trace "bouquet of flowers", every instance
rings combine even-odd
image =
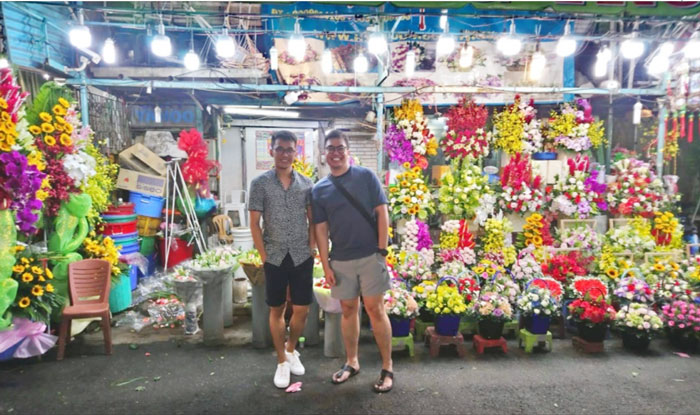
[[[480,290],[480,286],[477,280],[471,277],[467,276],[463,276],[458,279],[458,288],[460,292],[464,298],[465,303],[467,307],[471,307],[473,302],[479,294]]]
[[[94,144],[88,143],[84,149],[85,154],[93,158],[95,165],[95,174],[86,179],[86,183],[79,188],[84,192],[89,195],[92,200],[90,211],[87,216],[89,222],[93,225],[101,221],[100,213],[104,212],[111,203],[111,193],[116,187],[116,181],[119,168],[117,164],[113,163],[104,155],[100,151]]]
[[[533,279],[530,283],[530,287],[538,287],[543,288],[548,290],[557,301],[561,299],[564,292],[563,287],[561,283],[549,277],[545,277],[541,278],[537,278]]]
[[[493,191],[488,184],[488,177],[483,175],[478,165],[465,163],[453,162],[450,171],[441,177],[441,185],[438,192],[438,208],[440,212],[451,218],[463,218],[472,219],[486,216],[492,212],[494,203]]]
[[[450,277],[459,278],[470,273],[468,269],[465,264],[459,261],[451,261],[449,262],[445,262],[441,264],[436,272],[437,279],[440,279],[446,277]]]
[[[537,111],[534,106],[534,100],[530,99],[527,103],[523,101],[519,103],[519,109],[523,118],[522,152],[529,154],[543,151],[545,146],[544,139],[542,132],[542,126],[540,122],[536,117]]]
[[[33,321],[41,321],[48,324],[53,310],[63,307],[63,299],[55,293],[55,289],[52,283],[53,275],[50,269],[44,267],[37,258],[23,250],[22,253],[18,256],[16,265],[12,266],[12,277],[18,284],[17,293],[13,304],[11,305],[10,310],[16,318],[18,316],[24,317]]]
[[[683,271],[679,263],[672,259],[664,258],[656,258],[653,263],[646,262],[640,266],[642,274],[648,283],[653,284],[666,279],[677,279],[683,277]]]
[[[306,159],[303,155],[301,158],[297,157],[293,160],[292,168],[304,176],[315,182],[316,176],[316,169],[311,162],[306,161]]]
[[[479,320],[487,320],[495,322],[506,322],[512,320],[512,311],[511,304],[507,298],[501,295],[494,293],[490,293],[482,291],[478,298],[475,302],[471,310],[473,315]]]
[[[612,213],[626,216],[639,215],[649,218],[653,216],[655,212],[664,210],[664,206],[670,203],[670,199],[663,186],[661,179],[656,176],[648,163],[632,158],[628,158],[617,161],[612,165],[616,175],[616,181],[608,185],[607,201]]]
[[[439,254],[439,260],[444,264],[448,263],[455,262],[466,265],[472,265],[476,263],[476,255],[473,249],[465,247],[466,248],[445,249],[441,249],[438,254]]]
[[[416,317],[419,314],[418,305],[409,292],[398,288],[394,288],[385,292],[384,297],[384,304],[386,312],[389,316],[401,319]]]
[[[263,266],[260,255],[256,248],[254,248],[249,250],[242,253],[239,257],[239,263],[244,264],[250,264],[259,267]]]
[[[647,282],[642,279],[635,277],[623,277],[617,282],[617,286],[613,292],[613,295],[626,302],[645,303],[650,303],[654,301],[654,293],[647,283]]]
[[[531,246],[535,248],[539,248],[543,246],[551,246],[554,242],[550,232],[550,220],[538,213],[533,213],[526,218],[526,222],[523,226],[523,232],[518,234],[518,242],[521,247],[525,248]]]
[[[433,156],[437,154],[438,143],[435,137],[429,130],[427,120],[423,115],[423,111],[418,102],[413,100],[404,100],[399,108],[393,112],[397,123],[390,126],[385,138],[385,145],[386,151],[390,159],[399,163],[408,163],[412,167],[417,166],[423,169],[427,168],[428,164],[426,156]]]
[[[660,303],[669,303],[677,301],[682,301],[686,302],[693,301],[697,295],[691,288],[687,281],[680,279],[670,279],[668,280],[660,281],[655,284],[656,288],[655,293],[656,301]]]
[[[429,295],[437,289],[437,280],[423,280],[412,288],[412,293],[413,297],[421,309],[426,309],[426,302]]]
[[[653,237],[651,233],[651,227],[648,222],[640,218],[635,218],[623,226],[612,228],[605,233],[606,245],[614,252],[621,252],[628,251],[637,255],[646,252],[650,252],[654,250],[656,245]]]
[[[494,293],[502,295],[512,304],[514,304],[521,290],[518,284],[512,280],[508,274],[504,273],[497,273],[493,278],[486,280],[482,288],[482,292]]]
[[[200,270],[205,271],[212,271],[221,270],[233,267],[234,270],[238,268],[240,252],[237,250],[229,246],[220,246],[200,254],[195,257],[190,264],[190,268],[196,271]]]
[[[405,227],[401,229],[399,233],[401,236],[401,244],[400,249],[407,252],[420,251],[424,249],[432,249],[433,243],[430,236],[428,225],[420,220],[414,219],[406,222]]]
[[[697,333],[700,329],[700,309],[693,303],[682,300],[676,300],[671,303],[663,305],[662,310],[662,319],[668,328],[686,331],[692,333]]]
[[[428,294],[426,301],[426,307],[436,315],[460,315],[465,313],[467,309],[463,297],[458,291],[457,287],[445,285],[439,285],[436,290]]]
[[[560,309],[556,298],[548,289],[536,286],[531,286],[519,296],[517,300],[516,306],[523,316],[541,315],[548,317],[553,317],[557,315]]]
[[[119,261],[119,251],[122,247],[115,244],[111,237],[108,236],[98,235],[92,230],[88,236],[83,240],[82,253],[85,258],[102,259],[108,261],[111,266],[111,272],[112,284],[116,284],[120,281],[120,276],[125,272],[128,267],[125,263]]]
[[[567,216],[579,218],[587,218],[596,214],[608,207],[604,199],[606,185],[598,183],[594,176],[598,175],[597,170],[595,175],[589,174],[590,162],[587,156],[578,155],[575,159],[568,158],[568,175],[559,177],[556,177],[556,182],[552,189],[552,211],[561,213]]]
[[[474,236],[468,231],[468,222],[463,219],[458,220],[447,220],[441,225],[440,244],[440,248],[444,250],[451,250],[459,248],[467,248],[471,249],[475,247]]]
[[[473,100],[468,100],[464,97],[459,100],[457,105],[450,108],[445,115],[447,119],[447,133],[440,143],[446,159],[472,159],[477,160],[487,156],[489,152],[489,143],[491,140],[491,133],[485,131],[486,123],[488,116],[488,111],[485,106],[476,105]]]
[[[405,218],[407,219],[416,216],[422,220],[426,219],[428,215],[434,213],[435,209],[430,192],[424,181],[419,166],[399,174],[396,179],[396,183],[390,185],[388,189],[389,193],[390,211],[392,215],[393,219]]]
[[[596,148],[600,147],[604,142],[604,130],[602,121],[595,121],[592,115],[592,108],[586,99],[580,99],[576,102],[581,109],[576,106],[569,103],[564,104],[560,113],[552,112],[549,118],[547,136],[555,141],[554,143],[564,149],[579,152],[587,150],[592,146]]]
[[[697,286],[700,282],[700,255],[693,258],[684,260],[681,263],[682,274],[686,281],[693,285]]]
[[[655,212],[655,216],[653,222],[653,226],[651,233],[655,238],[657,246],[661,249],[683,249],[683,227],[675,216],[670,212]]]
[[[632,267],[632,265],[625,257],[618,257],[613,254],[612,246],[604,244],[599,259],[596,263],[597,273],[600,277],[611,282],[617,281],[621,274]]]
[[[660,331],[663,327],[663,323],[660,317],[647,304],[637,303],[632,303],[623,307],[616,313],[615,322],[615,326],[619,331],[649,338],[654,334]]]
[[[499,204],[503,211],[522,214],[526,212],[536,212],[540,211],[545,202],[545,198],[542,188],[542,178],[538,175],[533,175],[531,163],[529,156],[518,153],[512,157],[508,163],[503,169],[501,176],[502,191],[499,195]]]
[[[479,278],[482,282],[489,281],[497,274],[503,274],[506,272],[504,267],[498,263],[487,259],[483,259],[477,263],[477,265],[472,267],[472,271],[473,271],[477,278]]]
[[[176,266],[173,271],[171,276],[174,281],[187,282],[196,282],[197,280],[192,274],[189,270],[182,266]]]
[[[536,249],[534,245],[528,245],[525,249],[521,250],[516,261],[513,265],[511,270],[511,274],[515,280],[522,284],[524,284],[536,278],[542,278],[541,266],[535,257],[534,251]]]
[[[502,150],[510,155],[514,155],[523,152],[524,148],[523,141],[523,137],[527,136],[525,129],[525,116],[523,112],[520,108],[520,99],[517,95],[514,103],[505,107],[503,111],[499,112],[494,115],[494,133],[493,137],[494,147]]]
[[[581,251],[585,251],[593,253],[598,252],[602,249],[603,243],[603,239],[602,235],[598,234],[594,228],[589,225],[579,225],[561,229],[558,236],[560,242],[559,246],[562,248],[575,248]]]
[[[568,318],[577,323],[582,323],[588,326],[603,324],[609,324],[615,319],[616,315],[615,309],[605,300],[603,296],[598,296],[594,297],[589,293],[582,298],[575,299],[572,303],[568,305],[568,310],[569,314]]]
[[[512,225],[508,219],[501,216],[498,216],[487,219],[484,226],[486,234],[482,240],[482,250],[487,253],[492,252],[502,252],[505,247],[506,249],[506,237],[512,230]]]
[[[435,260],[434,257],[434,251],[431,249],[423,249],[420,251],[408,252],[404,251],[400,251],[398,255],[397,262],[394,268],[397,273],[402,279],[414,281],[418,282],[427,279],[432,279],[433,277],[431,270]]]
[[[591,298],[596,298],[600,296],[604,298],[607,297],[608,291],[607,285],[600,279],[593,277],[575,277],[567,288],[567,293],[570,298],[582,298],[590,294]]]
[[[546,262],[542,264],[541,268],[544,275],[549,276],[565,285],[570,280],[577,276],[583,276],[587,274],[587,271],[585,267],[581,265],[582,256],[577,252],[570,252],[568,253],[555,255]]]

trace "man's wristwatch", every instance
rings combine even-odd
[[[386,249],[378,249],[377,252],[379,253],[384,257],[386,257],[388,254],[388,250]]]

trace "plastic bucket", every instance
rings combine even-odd
[[[232,228],[233,246],[239,249],[243,252],[253,249],[254,245],[252,235],[250,228],[244,227],[240,227],[236,228]]]
[[[133,221],[121,223],[104,223],[102,226],[102,234],[108,236],[116,236],[121,235],[132,234],[137,232],[137,223],[134,219]]]
[[[104,215],[103,213],[102,218],[103,220],[108,223],[119,223],[130,222],[136,220],[137,216],[137,215],[133,214],[127,215]]]
[[[138,234],[141,236],[154,236],[158,231],[162,220],[160,217],[138,216],[137,223]]]
[[[109,299],[110,312],[115,313],[120,312],[128,308],[131,304],[132,299],[130,285],[131,285],[129,277],[122,274],[118,283],[112,285],[110,292]]]
[[[119,251],[120,256],[138,252],[139,251],[139,247],[138,242],[126,245],[121,245],[122,247]]]
[[[116,207],[113,205],[109,206],[105,212],[102,213],[105,215],[130,215],[134,214],[134,203],[124,203]]]
[[[392,337],[405,337],[409,335],[410,329],[410,319],[406,318],[401,319],[399,318],[390,317],[389,319],[391,324],[392,332]]]
[[[129,201],[135,205],[134,211],[138,215],[159,218],[161,217],[161,212],[163,208],[165,200],[163,197],[148,195],[131,191]]]
[[[438,315],[435,319],[435,329],[437,333],[442,336],[455,336],[457,333],[459,328],[460,316],[458,315]]]
[[[172,239],[167,265],[165,261],[166,242],[164,238],[159,238],[159,251],[158,251],[161,264],[167,269],[172,267],[184,261],[192,258],[194,248],[194,244],[188,245],[186,241],[176,237]]]
[[[141,238],[140,249],[140,253],[145,256],[149,256],[155,252],[155,246],[156,236],[145,236]]]

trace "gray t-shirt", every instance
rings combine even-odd
[[[263,239],[267,256],[266,262],[276,266],[280,266],[285,256],[289,253],[296,267],[311,256],[308,234],[309,226],[307,216],[307,207],[310,203],[310,192],[313,184],[311,180],[295,171],[292,171],[292,181],[286,191],[273,169],[255,178],[250,184],[248,210],[262,212],[263,222]]]
[[[363,258],[376,253],[378,244],[376,231],[335,186],[327,176],[314,185],[312,192],[312,205],[313,223],[319,223],[328,222],[332,245],[331,258],[337,260],[350,260]],[[347,172],[336,178],[347,190],[365,209],[376,221],[376,214],[374,210],[377,206],[388,203],[386,196],[375,173],[366,168],[358,166],[351,166]]]

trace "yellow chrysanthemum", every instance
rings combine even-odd
[[[73,131],[74,130],[72,125],[68,123],[67,123],[62,127],[64,128],[64,132],[71,134]]]
[[[35,125],[33,125],[29,127],[29,132],[34,135],[38,135],[41,134],[42,131],[40,127]]]
[[[55,124],[58,124],[64,126],[66,123],[66,119],[61,116],[56,116],[55,119]]]
[[[606,270],[606,275],[610,278],[614,279],[618,278],[619,274],[619,273],[616,269],[612,268]]]
[[[45,288],[46,292],[51,293],[55,292],[54,291],[54,288],[52,284],[48,283],[50,284],[46,284]]]
[[[47,192],[43,190],[38,190],[36,193],[36,198],[43,202],[49,195],[48,192]]]
[[[71,106],[70,105],[69,101],[68,101],[62,97],[59,97],[58,102],[61,105],[65,108],[67,109]]]
[[[67,134],[64,133],[60,135],[60,141],[61,145],[65,146],[69,146],[72,145],[72,141],[71,137]]]
[[[2,120],[4,122],[11,122],[11,117],[7,112],[4,112],[0,113],[0,120]]]
[[[56,145],[56,139],[52,136],[48,135],[44,137],[44,141],[47,145],[52,146]]]
[[[9,152],[13,149],[12,148],[7,142],[0,142],[0,151]]]
[[[656,271],[663,271],[665,270],[665,266],[662,264],[657,262],[657,263],[654,264],[653,269]]]
[[[31,303],[31,301],[29,297],[22,297],[18,303],[18,306],[21,308],[27,308]]]
[[[45,112],[41,112],[39,115],[39,117],[44,123],[48,123],[52,121],[52,117],[49,113]]]
[[[64,125],[58,124],[59,123],[55,123],[53,124],[55,131],[60,132],[64,132]]]
[[[42,123],[41,126],[42,131],[45,133],[49,134],[54,132],[55,130],[54,126],[52,124],[46,123]]]
[[[34,276],[30,273],[26,272],[23,274],[22,275],[22,281],[26,283],[32,282],[34,280]]]
[[[66,114],[66,108],[62,106],[57,104],[52,108],[52,110],[55,115],[62,116]]]

